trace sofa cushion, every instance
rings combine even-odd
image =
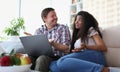
[[[103,39],[105,43],[107,46],[108,47],[116,48],[120,48],[120,34],[119,29],[120,31],[120,26],[115,26],[113,27],[104,29],[102,33],[103,35]]]
[[[12,49],[16,50],[14,51],[18,53],[20,52],[21,53],[25,53],[25,51],[21,42],[19,41],[4,41],[0,43],[0,46],[4,49],[6,53],[10,53]]]
[[[105,54],[108,66],[116,67],[120,67],[120,47],[118,48],[108,48],[108,50]]]
[[[3,48],[0,46],[0,55],[5,52]]]

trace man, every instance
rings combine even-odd
[[[68,50],[69,48],[71,37],[70,39],[70,34],[69,30],[67,26],[61,25],[57,23],[57,18],[58,20],[55,10],[52,8],[46,8],[42,11],[41,16],[45,24],[40,27],[42,28],[38,28],[35,33],[35,35],[41,34],[45,34],[49,40],[50,44],[53,46],[54,52],[55,57],[53,58],[51,58],[47,56],[43,55],[38,57],[36,61],[35,71],[36,70],[37,70],[41,72],[48,72],[49,70],[49,65],[51,61],[56,60],[60,57],[64,55],[64,52]]]

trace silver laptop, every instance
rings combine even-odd
[[[36,35],[30,36],[20,37],[20,39],[22,43],[26,53],[30,56],[37,57],[41,55],[46,55],[52,57],[54,57],[52,46],[50,45],[48,40],[46,36],[42,34],[43,35]]]

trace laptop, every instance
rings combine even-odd
[[[37,57],[41,55],[48,55],[46,56],[54,57],[53,50],[53,49],[49,42],[47,38],[44,34],[40,34],[42,35],[36,35],[30,36],[20,37],[20,39],[22,43],[26,53],[30,56]]]

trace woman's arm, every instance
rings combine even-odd
[[[86,48],[88,49],[102,51],[107,51],[107,48],[104,42],[98,34],[96,34],[92,36],[96,44],[97,45],[89,45],[81,44],[80,48],[76,48],[73,50],[71,51],[73,52],[77,52],[82,50]]]
[[[97,45],[85,45],[87,49],[89,49],[101,51],[107,51],[107,48],[104,42],[98,34],[96,34],[92,36],[96,44]]]

